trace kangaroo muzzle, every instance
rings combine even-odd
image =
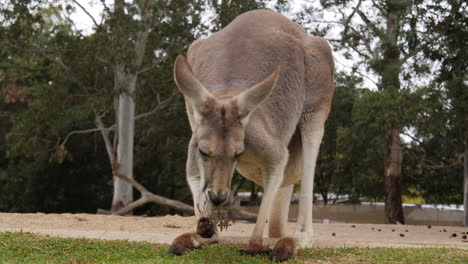
[[[227,200],[229,193],[229,189],[223,188],[225,189],[208,189],[207,191],[207,195],[210,201],[214,206],[218,206],[220,205]]]

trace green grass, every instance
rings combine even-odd
[[[79,264],[98,263],[188,263],[212,264],[221,263],[270,263],[267,258],[263,256],[251,257],[239,255],[237,251],[244,246],[238,245],[214,245],[206,246],[202,249],[193,251],[181,257],[173,256],[167,253],[168,245],[154,244],[143,242],[107,241],[84,239],[66,239],[19,232],[0,233],[0,263],[75,263]],[[338,249],[328,248],[326,249],[314,249],[300,250],[296,258],[285,263],[315,263],[319,264],[332,263],[358,264],[383,263],[435,263],[439,264],[448,263],[459,264],[468,262],[468,250],[439,248],[407,249],[375,248],[342,248]]]

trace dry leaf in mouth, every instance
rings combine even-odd
[[[213,214],[211,217],[216,226],[218,226],[219,227],[221,232],[224,230],[228,230],[227,229],[229,225],[229,222],[234,220],[230,211],[229,208],[215,208],[217,209],[213,209]]]
[[[206,199],[201,209],[198,203],[197,207],[202,216],[207,217],[219,228],[221,232],[229,227],[230,222],[235,222],[236,208],[236,203],[239,207],[239,204],[234,202],[238,200],[229,199],[231,202],[225,204],[219,207],[211,207],[211,214],[208,216],[206,208],[207,204]]]

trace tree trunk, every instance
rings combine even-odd
[[[135,103],[133,97],[136,87],[137,75],[128,72],[125,64],[118,64],[114,69],[114,88],[116,92],[119,92],[118,101],[117,123],[116,121],[117,129],[117,145],[114,149],[116,153],[115,159],[118,165],[118,172],[130,178],[133,178],[133,155],[134,133],[135,111]],[[111,211],[116,211],[124,207],[133,201],[133,189],[131,185],[119,178],[114,176],[113,179],[114,190]]]
[[[468,226],[468,143],[465,139],[464,161],[464,225],[465,227]]]
[[[256,202],[258,198],[258,196],[256,190],[256,186],[254,182],[251,182],[251,190],[250,201],[253,202],[255,201]]]
[[[138,70],[141,68],[142,64],[149,32],[151,27],[148,23],[148,18],[152,16],[146,6],[147,1],[138,4],[141,14],[142,30],[136,33],[137,37],[133,49],[133,58],[129,61],[121,61],[116,64],[114,68],[114,91],[119,94],[118,101],[118,112],[116,113],[117,135],[117,144],[116,159],[118,166],[118,172],[132,179],[133,179],[133,155],[134,133],[135,111],[135,102],[133,96],[135,94],[138,75]],[[133,202],[133,189],[131,185],[121,179],[113,176],[114,188],[111,212],[115,212]],[[116,14],[122,15],[124,11],[125,0],[114,0],[114,10]],[[115,30],[123,30],[118,28]]]
[[[402,158],[400,140],[399,129],[392,129],[388,131],[387,130],[385,152],[385,201],[385,223],[392,224],[400,223],[405,224],[403,212],[401,194],[401,162]]]
[[[323,200],[323,204],[326,205],[328,204],[328,192],[320,192],[321,195]]]
[[[399,105],[390,104],[391,107],[387,109],[388,113],[386,136],[384,164],[385,200],[385,223],[396,224],[397,222],[404,224],[404,219],[401,194],[401,165],[402,157],[400,137]],[[400,75],[402,65],[400,59],[400,50],[398,44],[398,40],[401,16],[405,9],[404,5],[401,5],[401,0],[387,0],[386,28],[386,33],[383,42],[383,65],[385,65],[381,73],[382,79],[382,87],[390,96],[390,98],[397,98],[400,87]]]
[[[119,165],[118,170],[119,173],[126,175],[130,178],[133,178],[133,154],[134,132],[134,120],[135,104],[133,98],[126,93],[121,93],[119,96],[119,107],[118,138],[117,155],[116,160]],[[133,189],[131,185],[119,178],[114,176],[114,189],[112,205],[112,211],[116,211],[129,204],[133,201]]]

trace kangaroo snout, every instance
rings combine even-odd
[[[229,190],[227,189],[208,189],[207,192],[208,197],[211,202],[214,206],[218,206],[222,204],[227,198],[229,193]]]

